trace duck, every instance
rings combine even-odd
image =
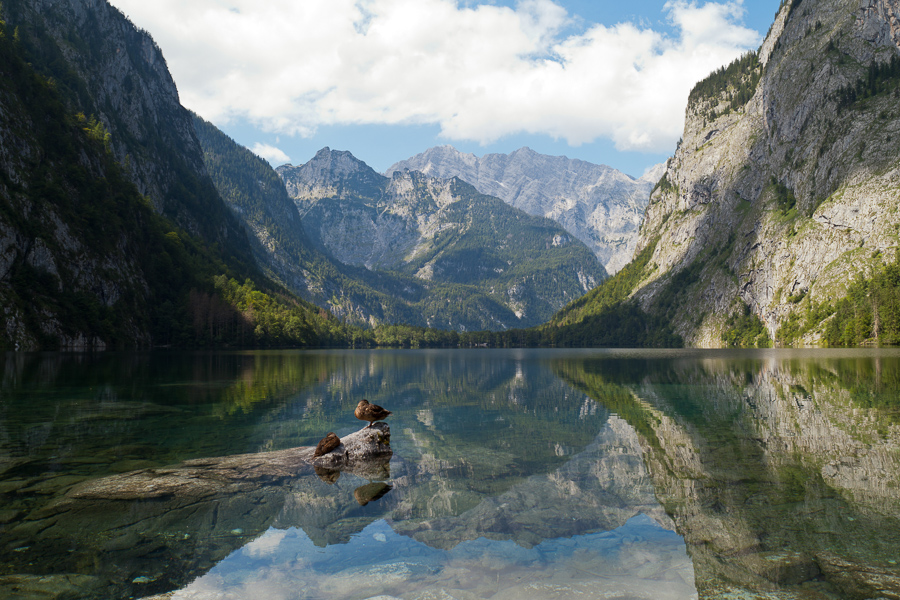
[[[371,427],[374,422],[383,420],[393,413],[377,405],[369,403],[367,399],[362,399],[359,403],[354,412],[355,417],[360,420],[369,421],[369,425],[365,428]]]
[[[341,442],[339,437],[334,432],[329,432],[318,444],[315,450],[314,455],[315,458],[320,457],[330,452],[339,446]]]

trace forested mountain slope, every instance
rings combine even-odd
[[[425,325],[424,311],[439,312],[446,320],[446,326],[476,329],[491,327],[493,320],[484,316],[492,314],[514,320],[509,311],[470,288],[451,289],[446,286],[434,286],[413,277],[346,264],[335,259],[312,242],[303,227],[297,207],[287,193],[284,183],[267,162],[235,142],[213,125],[195,115],[195,125],[209,172],[222,197],[243,223],[253,242],[255,257],[262,268],[290,289],[308,300],[329,309],[346,322],[369,326],[390,323]]]
[[[698,83],[690,97],[683,140],[651,197],[641,230],[636,259],[627,278],[618,279],[618,297],[630,298],[651,318],[667,324],[690,345],[847,344],[900,341],[900,306],[896,273],[900,196],[900,26],[900,7],[886,0],[794,0],[783,3],[762,48]],[[561,312],[554,321],[556,327],[575,329],[609,309],[611,294],[600,289]]]
[[[249,246],[237,221],[223,205],[206,173],[190,114],[179,102],[177,89],[167,68],[162,52],[147,33],[138,29],[105,0],[63,0],[56,2],[33,0],[4,0],[3,9],[10,31],[16,32],[19,50],[41,75],[51,80],[70,110],[95,117],[110,134],[110,148],[140,192],[149,198],[158,211],[192,234],[230,250],[236,259],[250,261]]]
[[[0,347],[26,349],[132,347],[163,345],[344,343],[346,331],[317,308],[286,295],[258,272],[240,224],[222,201],[205,171],[190,115],[177,103],[177,93],[154,43],[105,2],[70,0],[48,3],[16,0],[3,4],[0,71],[0,294],[4,318]]]

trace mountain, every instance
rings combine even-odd
[[[662,174],[659,168],[651,169],[645,177],[635,179],[610,167],[567,158],[542,155],[528,148],[522,148],[510,154],[488,154],[480,158],[472,154],[465,154],[448,145],[432,148],[416,156],[393,165],[385,172],[389,176],[396,171],[419,171],[427,175],[446,179],[457,177],[471,184],[481,193],[494,196],[530,214],[553,219],[589,247],[599,259],[608,273],[615,273],[631,260],[637,240],[637,234],[651,190]]]
[[[483,329],[498,330],[538,325],[569,301],[584,294],[607,275],[587,247],[549,219],[530,216],[493,197],[484,195],[458,179],[438,179],[415,172],[396,173],[388,179],[348,153],[324,149],[302,166],[285,165],[276,169],[299,211],[304,231],[314,247],[340,264],[380,274],[409,284],[399,295],[412,307],[392,322],[460,330]]]
[[[567,308],[555,318],[556,325],[574,331],[627,297],[646,315],[666,324],[688,344],[699,346],[742,345],[841,345],[900,341],[898,230],[897,224],[900,141],[900,59],[899,8],[885,0],[794,0],[784,2],[759,52],[749,54],[697,84],[689,98],[683,139],[651,196],[629,273]]]
[[[67,0],[53,3],[36,0],[6,0],[2,6],[11,30],[17,30],[20,50],[37,72],[51,80],[72,111],[95,117],[110,134],[109,143],[113,154],[142,194],[149,198],[158,212],[170,218],[180,227],[192,234],[231,250],[237,259],[251,262],[248,243],[238,222],[224,206],[206,173],[189,112],[181,106],[176,88],[161,51],[148,34],[134,26],[118,10],[102,0]]]
[[[5,1],[0,19],[0,286],[4,324],[0,337],[0,348],[25,350],[237,344],[309,344],[342,343],[347,337],[344,327],[317,308],[292,296],[260,274],[241,223],[223,202],[207,172],[190,113],[179,104],[177,91],[158,48],[147,34],[135,28],[119,11],[100,0]]]
[[[342,263],[315,245],[305,231],[296,205],[288,195],[284,182],[266,161],[235,142],[212,124],[195,115],[194,125],[203,150],[204,161],[215,185],[225,202],[241,221],[253,243],[253,251],[258,264],[272,277],[300,296],[321,306],[326,306],[344,321],[361,325],[374,326],[386,323],[414,323],[425,325],[422,316],[429,302],[441,302],[444,313],[449,322],[465,328],[484,328],[489,322],[474,313],[484,312],[503,313],[506,319],[515,320],[508,310],[469,290],[440,289],[441,299],[426,288],[425,282],[412,277]],[[460,311],[454,309],[465,306],[469,307]],[[467,297],[459,297],[463,291]]]
[[[203,161],[218,192],[243,225],[251,241],[255,258],[273,277],[281,281],[288,287],[323,305],[334,293],[339,293],[342,274],[320,253],[316,251],[303,230],[296,207],[286,191],[282,181],[267,162],[235,142],[211,123],[194,114],[193,125],[203,152]]]
[[[126,339],[137,345],[148,345],[151,316],[150,295],[144,292],[152,285],[156,290],[153,300],[169,301],[169,284],[181,280],[180,238],[165,238],[169,229],[163,228],[135,188],[127,181],[105,149],[103,137],[85,131],[88,125],[67,113],[57,94],[22,58],[0,24],[0,230],[0,297],[4,325],[0,341],[0,348],[25,350],[46,347],[72,348],[101,347]],[[168,281],[163,282],[157,269],[172,268]]]

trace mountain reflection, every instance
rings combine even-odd
[[[687,542],[701,598],[744,590],[761,593],[778,589],[818,597],[864,598],[900,596],[897,549],[900,545],[900,434],[897,418],[900,413],[900,358],[894,353],[842,356],[820,352],[803,355],[764,353],[717,358],[559,361],[553,366],[560,377],[627,420],[638,433],[656,493]]]
[[[2,431],[2,490],[7,511],[0,529],[0,549],[11,589],[78,597],[145,595],[179,588],[270,528],[303,530],[318,547],[345,543],[376,520],[387,519],[398,533],[444,549],[481,537],[510,540],[530,547],[548,538],[614,529],[642,510],[667,524],[643,472],[631,478],[624,496],[601,484],[597,474],[608,445],[635,444],[620,441],[606,424],[607,412],[557,379],[540,361],[511,360],[508,355],[451,353],[359,352],[284,353],[280,352],[112,357],[56,356],[6,362]],[[352,414],[361,396],[390,409],[395,459],[376,473],[307,473],[211,486],[212,477],[193,481],[192,469],[213,467],[207,458],[313,445],[329,430],[344,435],[363,426]],[[171,490],[140,500],[140,490],[121,492],[119,472],[150,487],[176,473],[186,473]],[[85,573],[72,584],[71,573]]]
[[[705,598],[724,597],[859,598],[900,597],[896,550],[900,545],[900,354],[887,351],[836,354],[829,352],[480,351],[364,352],[325,351],[122,355],[8,355],[0,366],[0,596],[22,598],[147,597],[183,589],[172,598],[255,597],[270,587],[305,597],[565,597]],[[392,459],[365,469],[331,472],[302,465],[287,471],[268,459],[292,448],[314,446],[327,431],[342,436],[366,426],[352,414],[362,396],[390,410]],[[144,481],[135,491],[116,486],[125,480]],[[218,480],[214,468],[231,465]]]

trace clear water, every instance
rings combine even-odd
[[[650,599],[711,598],[900,598],[900,353],[893,351],[345,351],[67,355],[7,355],[0,364],[0,598],[366,599],[583,598]],[[270,481],[224,481],[200,489],[189,476],[171,493],[84,495],[85,488],[108,490],[123,477],[185,473],[184,461],[313,446],[330,430],[342,437],[364,426],[351,413],[363,396],[391,410],[391,463],[370,479],[346,472],[321,478],[305,470]]]

